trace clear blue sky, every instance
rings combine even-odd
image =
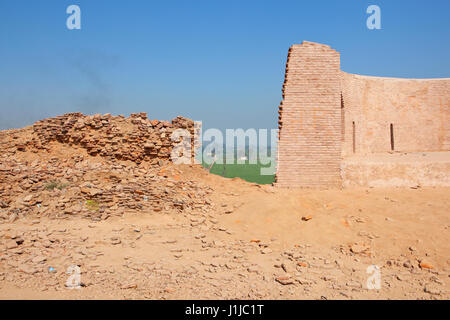
[[[304,40],[324,43],[341,52],[341,68],[346,72],[383,76],[424,78],[437,77],[450,77],[450,4],[449,0],[330,1],[255,1],[251,0],[203,1],[100,0],[90,1],[44,0],[40,1],[0,0],[0,129],[21,127],[43,118],[69,112],[126,114],[144,111],[152,118],[169,120],[178,115],[204,121],[204,127],[229,128],[277,128],[277,107],[281,99],[281,91],[288,47]],[[74,3],[81,7],[82,30],[68,30],[66,26],[66,7]],[[371,3],[381,7],[382,30],[367,30],[366,25],[366,9]]]

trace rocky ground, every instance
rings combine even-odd
[[[210,187],[210,204],[185,212],[170,207],[161,211],[127,209],[121,217],[113,215],[106,219],[98,219],[81,215],[45,216],[34,214],[12,221],[4,220],[0,227],[1,249],[0,264],[0,298],[53,299],[65,298],[86,299],[144,299],[422,299],[449,299],[449,246],[448,189],[312,191],[281,191],[268,186],[261,187],[243,182],[211,177],[201,168],[177,168],[190,181],[201,180]],[[380,267],[381,285],[380,290],[368,290],[366,282],[369,276],[367,269],[372,263]],[[81,289],[69,289],[67,285],[69,266],[80,266]],[[54,202],[68,191],[55,189],[51,195]]]
[[[45,145],[47,152],[13,149],[0,155],[0,299],[333,299],[448,299],[450,295],[450,215],[450,188],[422,188],[318,190],[290,190],[248,183],[238,179],[227,179],[212,175],[198,165],[173,165],[165,161],[137,162],[92,155],[82,146],[53,141]],[[372,265],[379,267],[380,289],[367,289],[367,278],[376,279]],[[7,144],[9,140],[0,137],[0,143]]]

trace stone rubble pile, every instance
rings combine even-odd
[[[7,130],[0,133],[0,146],[4,151],[0,156],[0,221],[10,221],[27,216],[47,216],[53,218],[64,218],[72,215],[85,216],[95,220],[106,219],[112,215],[122,215],[125,211],[176,212],[188,213],[192,210],[206,211],[210,204],[207,196],[213,191],[210,187],[185,178],[179,168],[171,164],[169,156],[172,146],[170,135],[176,128],[185,128],[194,133],[194,121],[180,117],[174,119],[172,123],[146,119],[146,113],[133,114],[128,118],[107,116],[84,116],[78,112],[36,122],[32,127],[16,130]],[[27,157],[30,153],[34,158]]]
[[[173,146],[182,140],[178,139],[172,142],[172,133],[178,129],[186,129],[191,135],[191,157],[194,157],[194,140],[199,131],[194,121],[180,116],[170,121],[149,120],[145,112],[131,114],[129,118],[121,116],[113,116],[109,114],[86,116],[80,113],[68,113],[61,116],[46,119],[36,122],[32,127],[31,138],[25,141],[19,141],[13,144],[17,151],[33,151],[37,152],[50,149],[49,143],[54,142],[79,146],[87,150],[88,154],[94,156],[100,155],[109,159],[128,160],[138,163],[145,161],[155,163],[162,159],[169,159]]]
[[[160,212],[174,211],[187,213],[193,210],[207,208],[210,204],[207,196],[213,191],[209,187],[181,178],[179,170],[170,165],[165,168],[143,168],[123,164],[93,163],[88,160],[72,159],[66,162],[60,162],[56,159],[51,159],[47,162],[37,161],[30,163],[25,163],[12,159],[6,161],[2,159],[0,167],[0,219],[9,221],[30,215],[45,216],[56,218],[66,217],[72,215],[80,215],[89,217],[95,220],[105,219],[112,215],[122,215],[125,210],[140,210]]]

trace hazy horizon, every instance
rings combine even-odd
[[[132,4],[122,1],[77,1],[53,0],[38,2],[3,0],[0,4],[0,36],[2,69],[0,73],[0,129],[20,128],[32,124],[36,121],[70,112],[81,112],[85,114],[110,113],[114,115],[147,112],[150,119],[170,120],[179,115],[203,122],[203,128],[258,128],[277,128],[278,112],[288,50],[291,45],[300,43],[304,40],[326,44],[341,53],[341,69],[346,72],[373,76],[415,78],[450,78],[450,45],[448,41],[450,28],[450,1],[428,1],[319,1],[311,2],[289,1],[229,1],[225,2],[197,1],[189,3],[178,1],[168,3],[136,0]],[[367,8],[372,3],[381,7],[382,30],[370,30],[366,28]],[[76,3],[81,9],[81,30],[70,30],[65,26],[68,15],[65,8]]]

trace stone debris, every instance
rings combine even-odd
[[[121,243],[121,239],[117,237],[112,237],[111,240],[111,244],[113,245],[117,245]]]
[[[75,216],[85,216],[97,221],[104,220],[113,215],[121,216],[126,210],[162,212],[170,211],[185,212],[205,208],[210,205],[207,195],[211,193],[211,188],[181,177],[178,169],[171,165],[170,157],[175,141],[171,141],[171,134],[178,129],[185,129],[195,137],[197,129],[193,121],[178,116],[171,123],[164,121],[148,120],[145,113],[133,114],[129,117],[105,115],[84,116],[80,113],[70,113],[62,116],[39,121],[32,126],[16,130],[8,130],[0,132],[0,146],[2,150],[0,157],[0,220],[14,221],[25,216],[60,218]],[[39,219],[34,219],[33,225],[39,223]],[[36,157],[27,157],[33,153]]]
[[[9,151],[33,151],[50,150],[50,143],[55,142],[80,147],[86,150],[89,155],[94,156],[98,155],[109,159],[128,160],[137,163],[144,161],[150,161],[153,165],[162,160],[169,160],[174,143],[180,140],[172,141],[172,134],[178,129],[185,129],[193,136],[198,133],[199,129],[192,120],[181,117],[174,118],[172,122],[155,120],[149,120],[145,112],[131,114],[129,118],[121,116],[113,116],[109,114],[86,116],[80,113],[68,113],[58,117],[45,119],[37,122],[31,128],[31,139],[15,139],[19,132],[14,132],[12,137],[16,143],[9,144]],[[195,139],[191,139],[192,147]]]
[[[420,260],[419,266],[420,268],[425,269],[433,269],[433,266],[429,261],[423,260],[421,262]]]
[[[436,286],[437,285],[427,284],[424,289],[425,292],[430,294],[433,295],[440,295],[441,293],[441,289]]]
[[[370,249],[369,248],[368,246],[361,244],[353,244],[350,248],[351,252],[355,253],[356,254],[360,254],[365,252]]]
[[[278,277],[274,279],[279,283],[283,285],[291,285],[295,283],[293,278],[292,280],[292,278],[283,276],[284,277]]]

